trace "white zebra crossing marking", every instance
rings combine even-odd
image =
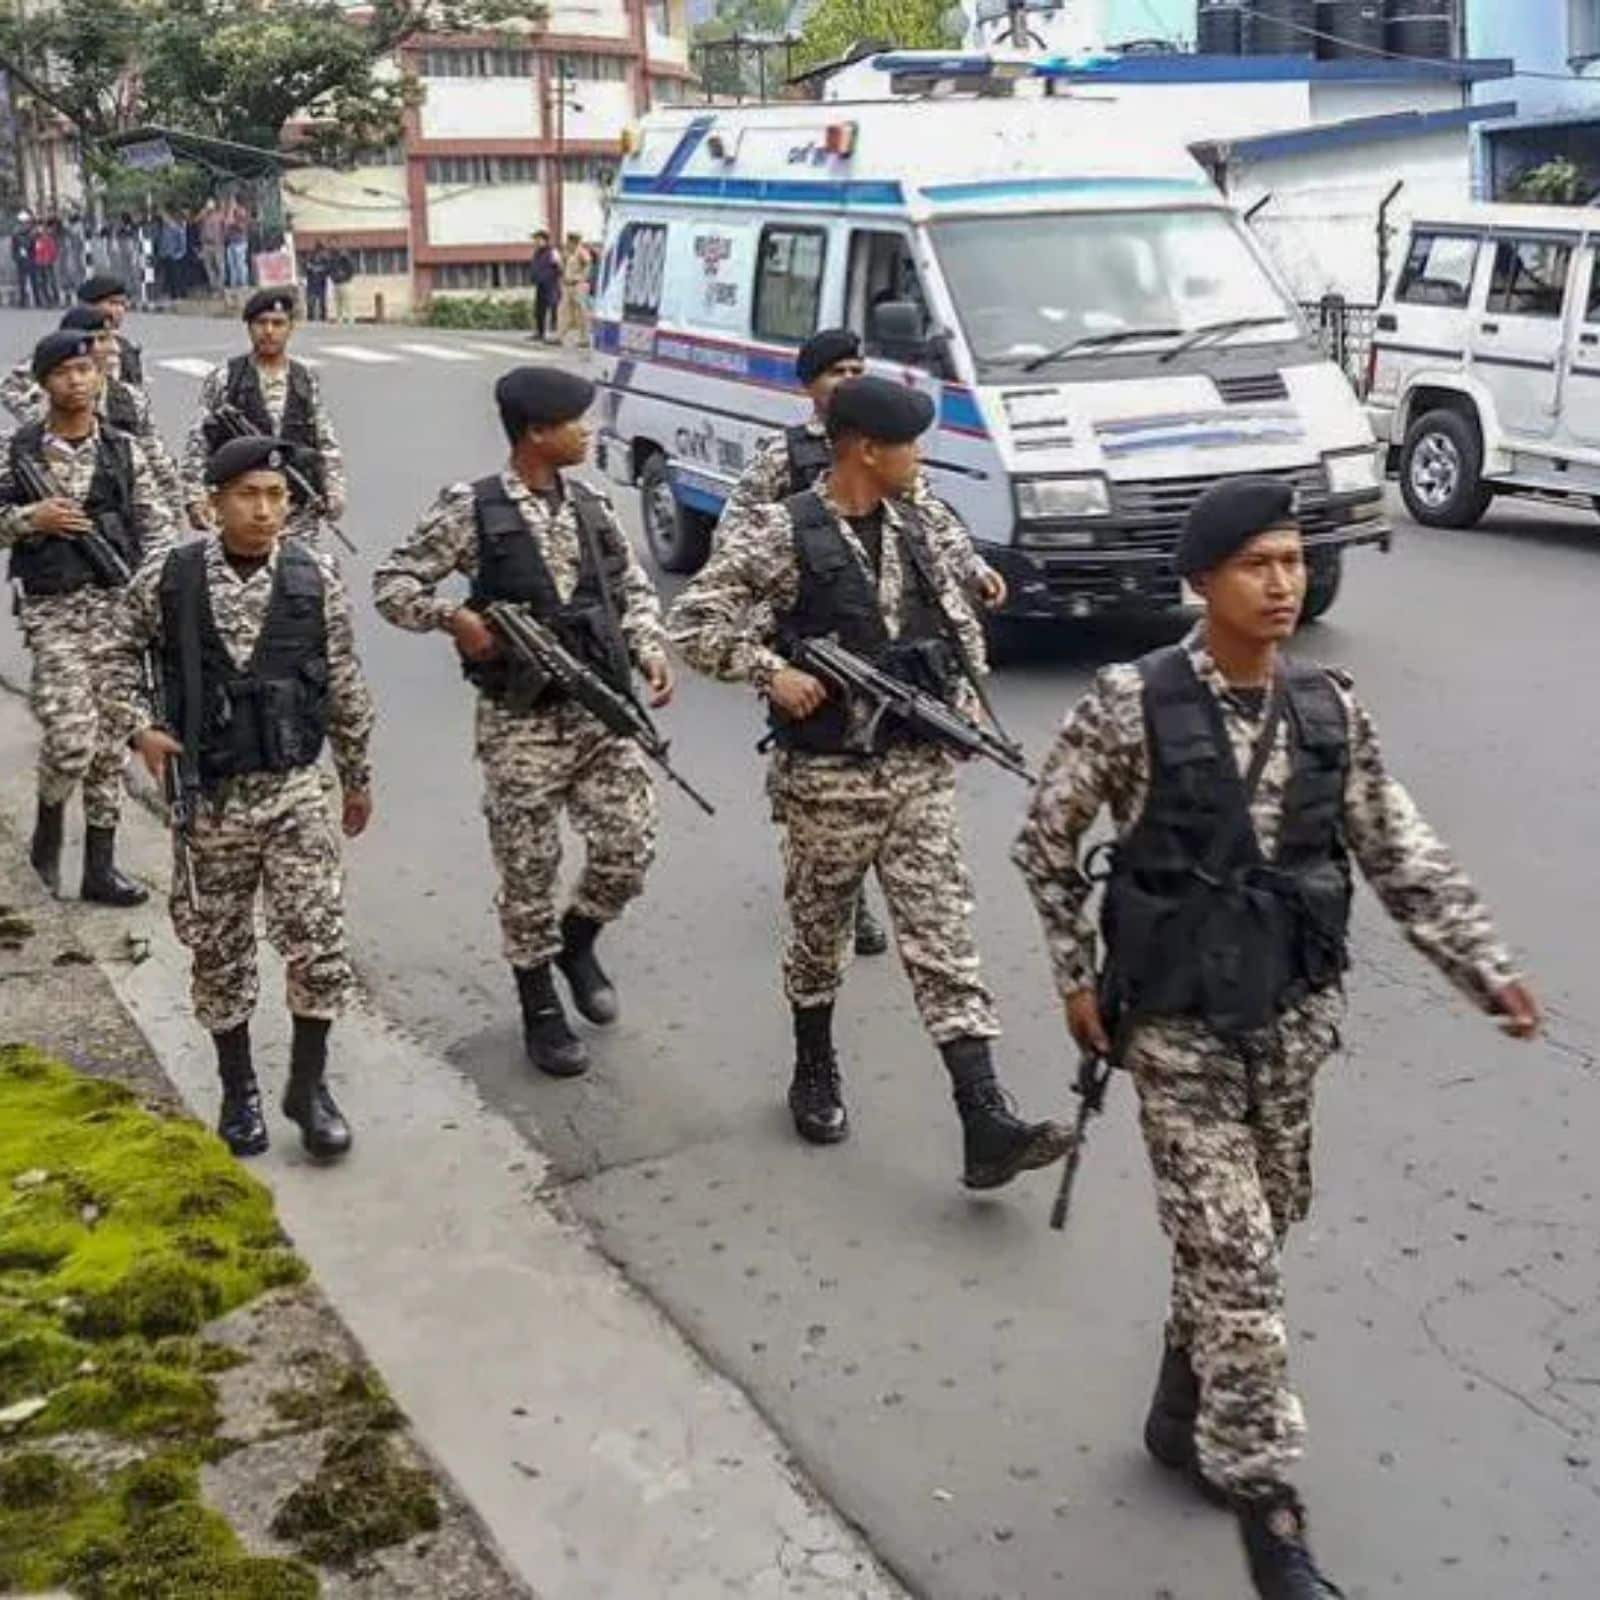
[[[469,351],[440,345],[421,343],[402,343],[397,347],[412,354],[435,360],[454,362],[468,362],[478,360],[477,356]]]
[[[534,363],[541,359],[550,360],[551,356],[542,353],[537,345],[516,346],[508,344],[476,341],[469,347],[473,350],[512,358],[524,363]]]
[[[365,364],[388,364],[401,362],[402,358],[386,351],[355,345],[338,344],[321,347],[321,354],[339,357],[353,362]]]
[[[218,363],[204,358],[194,357],[171,357],[158,359],[157,365],[192,377],[203,378],[209,374]]]

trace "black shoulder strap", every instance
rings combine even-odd
[[[619,681],[631,699],[631,658],[605,567],[603,540],[614,531],[611,514],[599,495],[585,485],[563,479],[563,489],[572,496],[581,545],[585,550],[594,571],[607,633],[607,651],[611,656]]]
[[[322,596],[324,586],[322,569],[313,555],[294,541],[284,541],[278,545],[278,582],[286,594]]]
[[[1350,741],[1345,707],[1327,670],[1314,664],[1295,662],[1287,666],[1290,713],[1302,743],[1313,747],[1346,750]]]
[[[1215,834],[1201,873],[1212,881],[1220,878],[1237,843],[1253,828],[1250,810],[1288,710],[1289,694],[1287,675],[1280,660],[1275,669],[1262,728],[1253,747],[1250,763],[1237,789],[1231,819],[1225,817]],[[1232,744],[1215,694],[1196,680],[1211,726],[1221,772],[1225,781],[1238,779]],[[1186,652],[1183,659],[1193,673]]]
[[[826,440],[816,437],[806,424],[798,424],[785,429],[785,442],[791,493],[798,493],[810,488],[832,463],[832,452]]]
[[[490,532],[527,531],[521,515],[511,499],[499,474],[492,474],[473,481],[471,488],[480,531]]]
[[[291,358],[288,381],[288,397],[302,412],[305,425],[315,434],[316,430],[316,408],[314,402],[314,384],[310,369],[302,362]]]
[[[244,397],[245,380],[250,367],[251,357],[247,355],[240,355],[230,358],[226,370],[227,374],[224,389],[224,399],[229,404],[238,406]]]
[[[202,644],[201,639],[202,613],[206,600],[206,541],[198,540],[174,550],[168,560],[168,571],[175,579],[176,640],[183,696],[183,726],[175,731],[184,751],[181,758],[190,772],[197,771],[203,724]]]

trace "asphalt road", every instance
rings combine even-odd
[[[959,1139],[946,1087],[893,958],[857,965],[841,1004],[840,1037],[856,1137],[831,1152],[798,1146],[781,1105],[790,1057],[775,963],[781,911],[750,696],[691,679],[668,717],[681,767],[720,804],[713,822],[665,788],[663,850],[646,900],[607,944],[626,1020],[591,1040],[596,1069],[579,1084],[535,1080],[521,1058],[512,984],[499,957],[465,690],[444,641],[385,628],[364,601],[375,553],[401,537],[441,483],[492,469],[501,454],[488,385],[516,356],[517,338],[367,329],[305,332],[350,456],[358,557],[347,561],[366,662],[379,697],[377,824],[350,852],[350,920],[362,973],[381,1007],[450,1059],[557,1163],[566,1202],[611,1255],[768,1414],[810,1477],[927,1600],[1236,1600],[1245,1587],[1232,1526],[1148,1465],[1138,1439],[1159,1343],[1165,1265],[1125,1084],[1095,1134],[1068,1235],[1045,1228],[1051,1179],[1037,1179],[980,1202],[958,1189]],[[1594,1151],[1600,1132],[1600,1002],[1593,984],[1600,778],[1600,519],[1555,508],[1496,508],[1477,532],[1440,534],[1402,524],[1394,553],[1355,555],[1341,602],[1300,648],[1350,669],[1384,730],[1390,759],[1484,887],[1550,1008],[1549,1039],[1519,1048],[1467,1011],[1362,897],[1346,1055],[1328,1071],[1319,1120],[1319,1202],[1290,1252],[1293,1361],[1313,1430],[1303,1481],[1324,1561],[1354,1597],[1588,1597],[1600,1555],[1600,1227]],[[1001,1063],[1026,1110],[1070,1114],[1070,1063],[1032,911],[1006,855],[1025,797],[1016,782],[985,769],[963,778],[982,945],[1007,1027]],[[1036,755],[1097,664],[1141,652],[1171,628],[1079,628],[998,677],[1001,713]],[[158,414],[173,435],[186,422],[202,366],[239,343],[238,325],[148,317],[137,328],[152,357]],[[21,354],[43,319],[10,312],[0,354]],[[0,669],[23,669],[14,628],[3,628]]]

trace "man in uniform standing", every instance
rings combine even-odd
[[[578,1076],[588,1068],[587,1050],[571,1028],[554,984],[552,964],[561,970],[580,1014],[600,1026],[618,1016],[616,990],[595,957],[597,937],[640,893],[655,850],[657,801],[642,751],[508,657],[483,614],[495,602],[523,605],[576,655],[620,692],[627,692],[631,666],[643,674],[652,706],[666,705],[673,690],[656,596],[610,506],[598,493],[564,474],[587,459],[589,440],[584,418],[595,393],[589,381],[556,368],[514,369],[496,383],[495,397],[512,453],[507,468],[489,477],[448,487],[426,513],[410,540],[390,553],[373,575],[376,607],[389,622],[412,631],[449,634],[478,693],[476,746],[485,781],[484,810],[500,880],[499,911],[505,954],[515,973],[529,1061],[552,1077]],[[557,905],[563,811],[586,842],[586,862],[564,915]],[[437,597],[437,586],[455,573],[472,585],[465,605]]]
[[[329,1031],[355,990],[343,928],[340,851],[317,763],[325,741],[330,743],[342,790],[342,831],[353,838],[366,828],[372,809],[368,745],[375,714],[355,651],[348,601],[329,560],[282,536],[290,506],[284,442],[269,438],[232,440],[213,453],[206,468],[216,535],[190,542],[143,570],[130,591],[112,654],[111,715],[160,782],[170,761],[196,800],[187,838],[193,895],[176,869],[171,904],[175,932],[192,953],[192,995],[196,1016],[213,1037],[222,1085],[218,1132],[237,1156],[259,1154],[269,1142],[252,1058],[249,1024],[259,993],[255,927],[257,893],[264,897],[269,938],[284,956],[293,1033],[283,1114],[299,1126],[304,1149],[319,1159],[339,1158],[349,1149],[352,1133],[325,1083]],[[143,667],[150,654],[161,689],[162,721],[147,693]]]
[[[1068,1141],[1054,1123],[1027,1123],[1013,1115],[996,1081],[990,1048],[999,1026],[980,968],[972,927],[973,899],[956,826],[954,764],[943,749],[908,732],[889,732],[860,754],[863,707],[835,695],[788,659],[799,640],[829,635],[889,673],[949,695],[960,673],[947,637],[956,630],[968,661],[981,670],[984,641],[947,556],[926,539],[917,508],[904,498],[918,471],[917,440],[933,419],[932,403],[918,392],[884,380],[856,377],[834,390],[826,418],[833,461],[812,488],[780,505],[760,506],[725,520],[719,549],[673,606],[668,631],[690,665],[711,677],[753,685],[769,702],[776,748],[769,780],[775,821],[783,828],[789,927],[783,968],[797,1051],[788,1101],[798,1135],[813,1143],[837,1143],[849,1131],[831,1028],[857,896],[867,870],[876,867],[919,1011],[946,1064],[964,1131],[966,1184],[991,1189],[1060,1157]]]
[[[207,528],[210,508],[205,472],[210,455],[233,435],[218,410],[234,408],[262,435],[276,437],[292,447],[291,512],[283,537],[303,540],[319,551],[325,522],[339,522],[348,503],[343,455],[313,370],[288,355],[295,324],[295,296],[293,288],[265,288],[249,296],[242,313],[253,349],[214,369],[202,382],[198,412],[189,432],[183,464],[191,524],[197,528]]]
[[[777,435],[762,440],[722,511],[718,529],[746,521],[753,510],[784,502],[814,485],[832,463],[825,421],[830,398],[841,383],[863,376],[866,370],[859,337],[849,328],[826,328],[818,331],[800,347],[796,357],[796,374],[812,403],[811,415]],[[1004,581],[977,553],[961,520],[933,493],[924,472],[919,471],[906,498],[916,506],[925,538],[953,565],[969,598],[988,609],[997,609],[1007,597]],[[858,955],[874,956],[888,949],[887,933],[870,910],[864,883],[855,919],[855,948]]]
[[[168,549],[176,537],[154,474],[138,441],[101,422],[96,412],[103,380],[90,333],[58,330],[38,342],[31,371],[48,399],[45,414],[12,434],[0,467],[0,544],[11,547],[10,577],[20,585],[19,615],[25,644],[32,655],[31,704],[42,731],[31,863],[53,893],[59,889],[66,800],[81,783],[86,827],[81,898],[96,903],[127,907],[146,901],[148,892],[115,867],[115,832],[120,816],[125,749],[103,710],[107,646],[126,585],[141,564]]]
[[[108,314],[115,337],[115,349],[108,372],[113,376],[140,389],[145,388],[145,375],[141,348],[131,340],[123,330],[130,307],[128,290],[122,279],[108,274],[99,274],[88,278],[78,287],[79,304],[100,308]]]
[[[80,304],[69,309],[62,318],[61,329],[89,335],[93,342],[93,354],[104,379],[96,411],[102,420],[139,440],[155,473],[175,528],[181,524],[184,509],[182,480],[177,465],[155,425],[148,392],[117,377],[118,347],[110,313],[103,307]],[[18,364],[0,383],[0,402],[20,421],[29,422],[43,415],[49,404],[44,391],[34,378],[31,360]]]
[[[1102,672],[1067,720],[1038,785],[1015,855],[1041,915],[1070,1030],[1082,1051],[1115,1059],[1134,1076],[1162,1225],[1173,1246],[1172,1294],[1161,1371],[1145,1434],[1150,1453],[1236,1507],[1256,1591],[1270,1600],[1306,1600],[1336,1592],[1316,1570],[1306,1543],[1302,1505],[1288,1478],[1305,1433],[1301,1405],[1288,1384],[1281,1249],[1290,1225],[1309,1213],[1311,1122],[1316,1073],[1338,1046],[1353,856],[1406,936],[1512,1036],[1531,1037],[1539,1014],[1472,887],[1384,765],[1373,723],[1344,675],[1285,658],[1278,648],[1297,627],[1307,576],[1289,487],[1264,476],[1224,482],[1200,497],[1180,542],[1176,567],[1204,596],[1206,619],[1179,645]],[[1102,916],[1106,965],[1097,985],[1094,934],[1083,913],[1093,885],[1081,843],[1105,806],[1116,830]]]

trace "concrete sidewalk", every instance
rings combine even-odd
[[[454,1479],[514,1568],[546,1600],[880,1600],[906,1594],[849,1526],[807,1484],[783,1445],[739,1390],[706,1365],[654,1306],[631,1288],[544,1191],[545,1163],[454,1069],[366,1012],[335,1028],[332,1080],[358,1134],[351,1159],[334,1170],[311,1166],[274,1110],[272,1153],[249,1164],[273,1189],[281,1220],[327,1296],[382,1374],[426,1446]],[[123,866],[163,892],[133,914],[65,906],[74,935],[148,1039],[182,1098],[204,1120],[215,1116],[215,1081],[209,1043],[187,1009],[186,959],[165,918],[168,837],[154,819],[130,804],[123,829]],[[35,732],[23,701],[0,691],[0,812],[18,824],[31,815]],[[288,1048],[280,968],[268,957],[254,1038],[267,1101],[275,1107]],[[76,834],[69,830],[66,884],[76,882]],[[67,981],[98,981],[80,967]]]

